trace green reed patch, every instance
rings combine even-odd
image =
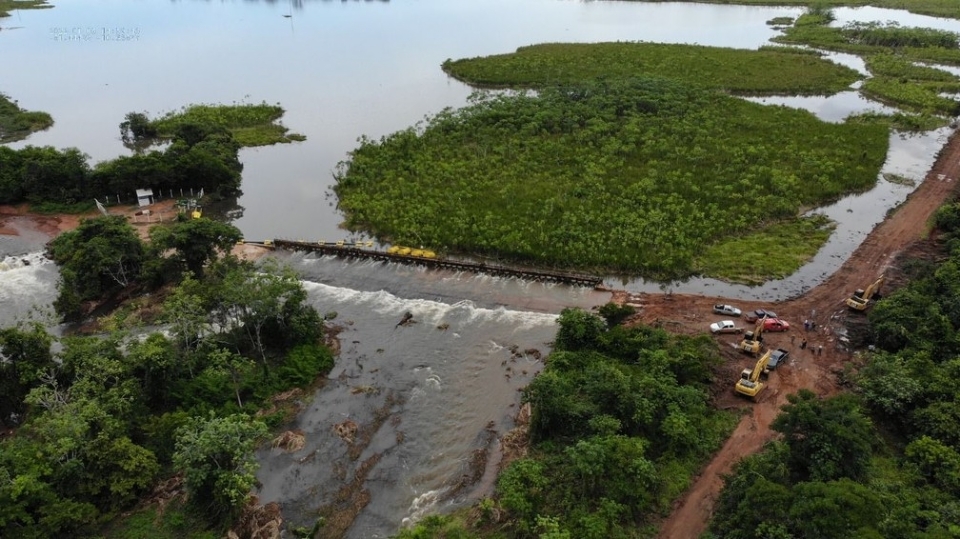
[[[956,33],[928,28],[902,27],[896,22],[881,23],[877,22],[847,24],[842,27],[831,27],[826,25],[834,19],[829,12],[816,11],[806,13],[800,16],[792,27],[787,28],[782,35],[775,37],[773,41],[789,44],[801,44],[824,49],[863,55],[868,55],[894,52],[915,61],[923,61],[953,65],[960,65],[960,48],[957,43],[960,38]]]
[[[48,4],[46,0],[0,0],[0,18],[6,17],[10,16],[10,11],[25,9],[41,9],[52,8],[53,6]]]
[[[955,0],[816,0],[815,5],[825,8],[847,6],[851,7],[870,6],[892,9],[906,10],[912,13],[928,15],[939,17],[960,19],[960,4]],[[773,6],[796,6],[805,7],[811,5],[811,0],[698,0],[701,3]]]
[[[809,217],[793,219],[773,224],[739,236],[725,239],[709,246],[695,261],[699,272],[730,282],[757,285],[771,279],[784,278],[794,273],[816,254],[835,228],[835,224],[822,214]]]
[[[381,239],[460,252],[481,253],[544,266],[571,267],[666,278],[682,277],[697,272],[696,258],[709,246],[754,229],[760,223],[795,217],[800,207],[815,205],[874,185],[888,147],[888,126],[880,121],[830,125],[796,109],[761,105],[675,81],[646,78],[545,88],[535,95],[477,95],[470,107],[442,112],[422,125],[375,140],[365,139],[337,171],[335,189],[349,228],[367,230]]]
[[[4,95],[0,93],[0,143],[6,143],[24,139],[34,132],[44,130],[52,126],[54,122],[51,116],[45,112],[26,111],[19,107],[17,103]]]
[[[278,122],[285,112],[281,105],[255,104],[213,105],[197,104],[187,106],[178,111],[169,113],[150,122],[160,138],[170,138],[181,124],[190,123],[221,127],[229,130],[237,142],[246,147],[267,145],[306,140],[303,135],[288,133],[289,129]]]
[[[644,75],[663,77],[740,93],[832,94],[846,88],[860,77],[856,71],[823,59],[816,55],[783,47],[749,50],[709,47],[694,45],[620,42],[589,44],[542,44],[519,48],[515,53],[476,58],[444,61],[443,68],[451,76],[471,84],[496,87],[542,87],[548,85],[573,83],[596,78],[618,79]]]

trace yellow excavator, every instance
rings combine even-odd
[[[741,374],[740,378],[735,385],[735,391],[740,394],[749,397],[755,401],[759,400],[759,395],[766,385],[760,381],[761,375],[765,373],[772,354],[772,350],[768,350],[757,362],[753,369],[744,369]]]
[[[746,331],[743,338],[740,342],[738,348],[743,351],[754,355],[755,356],[759,354],[762,346],[762,333],[766,316],[765,316],[758,319],[754,331]]]
[[[857,289],[851,298],[846,299],[846,305],[851,309],[859,311],[863,311],[867,309],[869,302],[879,298],[879,291],[885,279],[883,274],[879,278],[864,289]]]

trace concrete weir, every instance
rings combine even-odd
[[[533,281],[552,282],[575,286],[596,288],[602,285],[602,278],[590,275],[546,271],[488,264],[481,262],[457,261],[441,258],[429,258],[389,253],[384,251],[359,247],[355,245],[285,240],[275,239],[270,242],[261,242],[265,245],[271,245],[275,248],[292,251],[311,252],[340,257],[369,259],[381,261],[425,266],[431,268],[479,273],[496,276],[504,276]]]

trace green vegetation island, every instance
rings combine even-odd
[[[748,93],[838,92],[860,78],[856,72],[813,55],[777,48],[755,51],[638,43],[607,43],[592,45],[548,44],[521,48],[517,53],[443,63],[446,71],[465,81],[523,87],[515,92],[477,94],[468,108],[440,113],[424,124],[374,141],[365,138],[338,171],[335,189],[349,228],[369,231],[384,240],[424,245],[454,252],[477,253],[530,264],[663,279],[683,278],[698,273],[749,283],[790,274],[829,236],[830,226],[821,220],[798,222],[799,211],[874,186],[887,151],[890,119],[870,118],[838,124],[822,122],[806,111],[760,105],[729,95],[735,90]],[[772,261],[770,274],[758,275],[751,260],[724,256],[735,242],[762,243],[787,233],[782,227],[813,232],[792,252]],[[754,59],[764,68],[745,69]]]
[[[2,18],[10,16],[10,11],[25,9],[45,9],[54,7],[45,0],[0,0],[0,18]]]
[[[53,125],[53,119],[47,112],[27,111],[19,107],[17,103],[4,94],[0,93],[0,144],[18,141],[27,138],[30,134],[47,129]]]
[[[887,154],[889,130],[922,131],[945,125],[960,111],[958,101],[940,94],[960,91],[960,77],[913,61],[960,57],[956,33],[873,24],[830,27],[833,12],[816,6],[793,22],[778,40],[785,44],[752,50],[629,42],[585,44],[549,43],[522,47],[513,53],[445,61],[441,67],[453,77],[477,87],[500,89],[475,93],[468,107],[444,111],[409,129],[374,140],[366,138],[337,169],[335,190],[349,229],[367,232],[385,242],[419,245],[454,253],[486,256],[517,263],[668,281],[699,275],[751,285],[792,274],[824,244],[834,225],[822,217],[800,217],[804,211],[874,187]],[[823,122],[806,111],[749,102],[736,96],[832,94],[851,89],[863,76],[824,58],[815,48],[861,53],[873,75],[862,83],[862,93],[901,108],[896,114],[862,114],[838,123]],[[749,252],[767,252],[761,268]]]
[[[277,122],[284,112],[280,106],[263,104],[193,105],[151,120],[144,112],[129,112],[120,126],[121,139],[134,154],[90,165],[87,157],[78,149],[28,146],[17,151],[0,145],[0,158],[6,165],[0,171],[0,204],[28,203],[33,211],[44,213],[75,213],[94,209],[94,199],[136,201],[136,189],[150,189],[165,193],[184,190],[204,191],[212,200],[223,199],[240,193],[242,165],[238,157],[240,148],[303,140],[304,136],[288,133],[288,129]],[[166,144],[163,150],[149,150],[157,144]]]

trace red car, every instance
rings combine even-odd
[[[789,330],[790,326],[788,322],[781,320],[777,318],[768,318],[764,320],[763,331],[766,332],[783,332]]]

